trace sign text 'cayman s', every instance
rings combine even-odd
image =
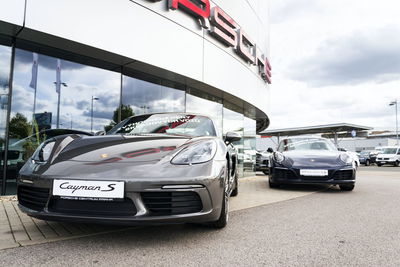
[[[202,27],[209,30],[209,33],[225,45],[233,48],[238,55],[244,60],[250,64],[258,66],[259,73],[265,82],[271,84],[271,66],[267,57],[263,55],[258,47],[238,24],[218,6],[211,8],[210,0],[167,0],[169,9],[175,10],[180,9],[199,19]],[[164,0],[148,0],[152,2],[159,2]]]

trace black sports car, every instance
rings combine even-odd
[[[272,189],[284,184],[324,184],[339,185],[341,190],[350,191],[354,189],[356,176],[356,166],[353,158],[345,152],[340,152],[330,140],[322,138],[289,138],[281,141],[277,151],[272,154],[270,158],[270,165],[269,184]]]
[[[218,228],[224,227],[228,220],[228,199],[230,195],[238,195],[237,152],[231,143],[240,140],[240,135],[233,133],[227,133],[224,139],[218,137],[213,121],[205,116],[182,113],[161,113],[130,117],[117,125],[104,136],[66,135],[49,139],[40,146],[29,161],[21,169],[18,184],[18,197],[20,209],[29,215],[41,219],[78,221],[102,223],[120,223],[124,224],[159,223],[204,222]]]

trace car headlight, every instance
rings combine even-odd
[[[280,164],[284,162],[283,161],[285,160],[285,158],[283,154],[279,152],[275,152],[273,156],[274,161]]]
[[[353,160],[348,154],[344,153],[342,154],[341,155],[340,153],[339,160],[347,165],[352,164],[353,162]]]
[[[46,162],[49,159],[54,147],[55,143],[55,141],[50,141],[52,142],[46,142],[39,146],[36,151],[33,158],[34,160],[42,162]]]
[[[215,156],[217,148],[216,142],[212,140],[208,140],[210,141],[205,141],[197,143],[190,145],[179,152],[171,161],[172,164],[181,165],[188,165],[195,164],[204,163],[211,160]]]

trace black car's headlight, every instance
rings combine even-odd
[[[40,145],[35,152],[33,156],[34,161],[45,162],[49,159],[54,147],[55,143],[55,141],[51,141],[49,142],[45,142]]]
[[[216,153],[217,147],[217,143],[213,140],[208,140],[210,141],[205,141],[193,144],[188,146],[180,151],[171,161],[172,164],[181,165],[187,165],[203,163],[207,162],[213,159]]]
[[[347,154],[345,153],[343,153],[339,155],[339,160],[343,163],[347,165],[351,165],[353,163],[353,159]]]
[[[275,152],[273,155],[273,160],[278,163],[281,164],[282,164],[285,159],[285,156],[283,154],[279,152]]]

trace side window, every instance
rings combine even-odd
[[[397,155],[400,155],[400,149],[398,149],[398,151]]]

